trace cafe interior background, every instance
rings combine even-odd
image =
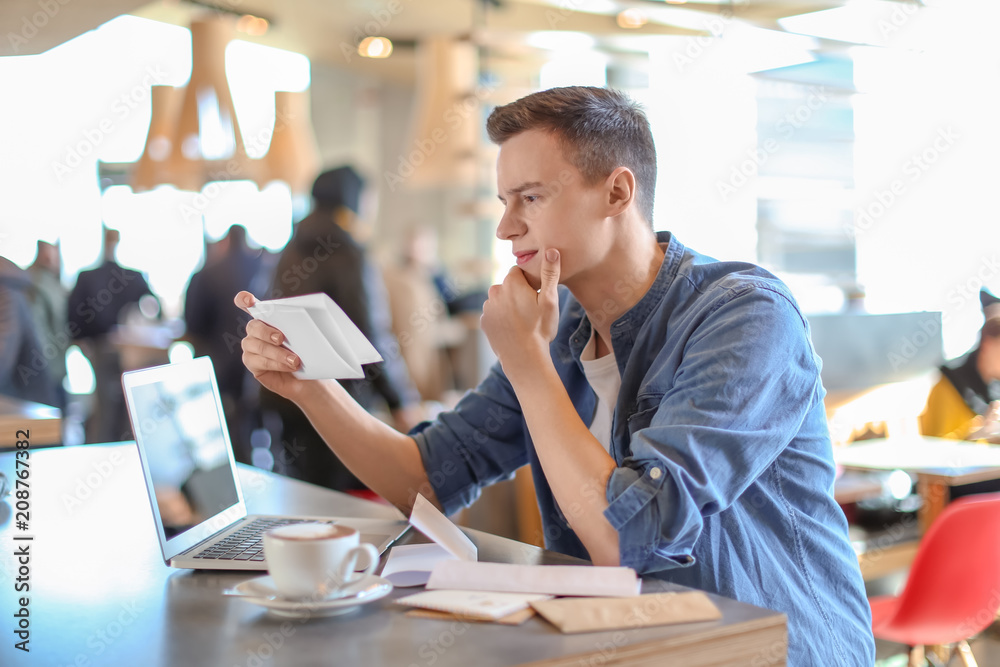
[[[206,246],[221,239],[234,221],[246,226],[251,246],[278,253],[309,206],[309,185],[319,169],[350,163],[366,176],[378,204],[362,211],[367,246],[381,264],[397,260],[409,229],[419,225],[436,230],[438,258],[458,285],[473,291],[500,279],[512,264],[509,246],[493,236],[501,212],[493,181],[496,150],[485,137],[484,122],[491,108],[548,86],[582,84],[622,88],[646,107],[658,149],[659,171],[654,226],[711,257],[758,262],[786,280],[810,321],[827,388],[831,431],[838,446],[867,435],[913,432],[939,362],[959,356],[974,344],[982,321],[978,293],[982,286],[1000,295],[1000,241],[995,184],[1000,176],[1000,56],[993,36],[1000,6],[991,0],[787,0],[722,2],[630,0],[253,1],[14,0],[0,4],[0,147],[0,253],[24,268],[34,260],[37,240],[59,242],[64,286],[100,259],[103,224],[120,232],[117,261],[143,272],[163,307],[157,327],[181,339],[184,291],[191,275],[205,263]],[[168,179],[160,168],[171,161],[170,134],[191,72],[231,91],[236,119],[227,115],[219,91],[197,100],[198,159],[239,163],[223,181]],[[529,480],[521,478],[487,494],[464,518],[465,523],[532,542]],[[66,387],[71,398],[63,424],[65,445],[83,442],[80,415],[93,388],[93,371],[77,347],[69,348]],[[438,401],[446,403],[481,376],[492,357],[472,318],[453,363],[454,391]],[[166,341],[162,360],[191,356],[190,344]],[[206,22],[201,61],[192,57],[192,25]]]

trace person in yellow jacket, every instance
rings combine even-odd
[[[920,427],[922,435],[962,440],[975,440],[1000,444],[1000,300],[985,290],[980,290],[980,298],[986,322],[981,329],[979,343],[967,354],[941,367],[942,378],[931,391],[924,411],[920,417]]]

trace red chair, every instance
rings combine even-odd
[[[954,651],[966,666],[977,665],[966,640],[988,627],[994,620],[1000,607],[1000,493],[965,496],[949,504],[923,537],[903,591],[898,597],[884,596],[870,598],[874,637],[911,646],[910,665],[923,665],[925,645],[956,645]]]

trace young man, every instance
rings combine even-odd
[[[656,157],[646,116],[623,95],[603,89],[574,87],[539,92],[493,111],[486,128],[500,148],[497,166],[498,193],[506,208],[496,235],[511,242],[517,262],[502,284],[490,288],[481,324],[499,360],[487,378],[452,411],[404,436],[368,416],[333,382],[300,382],[291,375],[298,362],[278,331],[252,321],[243,344],[245,363],[264,385],[295,400],[345,463],[373,488],[406,511],[419,490],[449,513],[475,500],[481,488],[531,464],[548,548],[728,596],[789,615],[789,665],[870,665],[875,661],[869,608],[842,512],[832,498],[834,471],[818,368],[806,323],[784,284],[755,265],[717,262],[687,249],[668,233],[655,234],[651,228]],[[254,297],[241,292],[236,304],[248,307]]]

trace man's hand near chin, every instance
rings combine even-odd
[[[529,371],[548,358],[550,364],[549,343],[554,339],[558,326],[559,309],[558,298],[558,285],[560,274],[560,255],[558,250],[550,248],[543,252],[540,280],[540,288],[537,292],[529,282],[529,277],[519,267],[512,267],[502,284],[489,287],[488,300],[484,303],[481,326],[493,350],[509,378],[526,370]]]

